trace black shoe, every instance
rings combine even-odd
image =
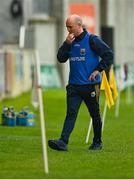
[[[60,151],[67,151],[67,144],[62,140],[49,140],[48,143],[49,147],[52,149]]]
[[[95,143],[91,144],[91,146],[89,148],[89,150],[101,150],[102,148],[102,143]]]

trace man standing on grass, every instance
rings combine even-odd
[[[49,140],[48,143],[49,147],[55,150],[63,151],[67,151],[67,143],[68,145],[70,135],[74,127],[79,109],[83,100],[85,103],[92,118],[93,124],[93,131],[94,133],[93,142],[88,149],[92,150],[100,150],[102,147],[102,141],[101,134],[102,124],[99,107],[99,93],[101,80],[100,73],[102,70],[106,70],[110,67],[113,62],[113,52],[101,39],[87,31],[83,29],[83,25],[81,17],[75,14],[73,14],[67,18],[66,22],[66,26],[69,33],[68,34],[66,39],[61,47],[59,48],[57,56],[59,62],[64,63],[69,59],[70,65],[69,83],[66,88],[67,92],[67,113],[64,124],[60,139],[56,140]],[[101,60],[98,58],[101,57]]]

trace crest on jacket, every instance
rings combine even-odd
[[[86,49],[85,48],[81,48],[80,50],[80,54],[83,55],[87,54],[86,53]]]

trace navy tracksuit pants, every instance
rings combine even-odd
[[[101,143],[101,132],[102,124],[100,114],[98,98],[99,100],[99,85],[67,85],[66,89],[67,91],[67,112],[63,128],[61,135],[61,139],[66,143],[68,144],[69,138],[72,131],[75,125],[76,120],[79,109],[82,102],[83,101],[84,101],[92,118],[93,124],[93,129],[94,135],[93,142]]]

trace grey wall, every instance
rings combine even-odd
[[[19,33],[20,27],[23,23],[26,24],[27,24],[28,18],[35,14],[42,13],[44,13],[50,15],[52,10],[51,5],[52,4],[54,0],[19,0],[22,4],[23,12],[24,12],[22,17],[14,19],[12,17],[10,13],[10,7],[12,0],[0,0],[0,5],[1,3],[0,10],[0,45],[9,43],[18,44],[19,40]]]
[[[115,36],[114,40],[115,44],[115,62],[118,63],[133,62],[134,64],[134,30],[133,32],[134,26],[134,1],[132,0],[108,0],[107,9],[107,25],[109,26],[113,26],[115,30]]]
[[[10,13],[9,8],[10,10],[10,5],[12,0],[0,0],[0,5],[1,3],[0,10],[0,45],[8,43],[18,43],[19,30],[22,19],[21,18],[13,19]]]
[[[117,53],[116,54],[116,61],[121,63],[124,62],[134,62],[134,1],[132,0],[118,0],[117,5],[116,7],[115,5],[116,15],[115,19],[116,25],[115,27],[116,31],[115,37],[116,49]]]

